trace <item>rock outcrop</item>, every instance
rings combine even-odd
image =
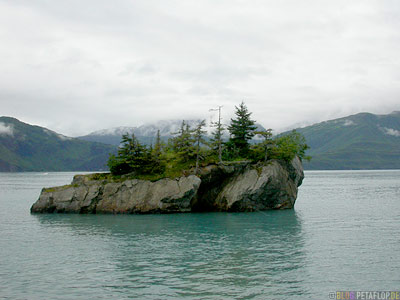
[[[298,186],[300,186],[304,177],[301,161],[297,157],[290,163],[273,160],[265,164],[251,164],[247,162],[236,163],[229,165],[212,165],[202,168],[198,176],[193,175],[185,176],[175,179],[163,179],[153,182],[145,180],[131,179],[115,181],[111,180],[92,180],[93,176],[87,175],[76,175],[70,185],[52,188],[43,189],[38,200],[31,208],[31,212],[39,213],[50,212],[93,213],[165,213],[203,211],[250,211],[293,208],[297,195]]]

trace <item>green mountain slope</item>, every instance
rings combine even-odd
[[[400,112],[394,112],[387,115],[376,115],[368,113],[362,113],[343,118],[327,121],[296,130],[305,136],[307,143],[311,148],[307,154],[312,156],[312,160],[304,163],[306,169],[386,169],[400,169]]]
[[[10,172],[17,171],[74,171],[107,170],[106,164],[109,154],[116,151],[116,147],[99,143],[90,142],[68,137],[61,135],[42,127],[29,125],[14,118],[6,117],[0,117],[0,171]]]
[[[386,115],[376,115],[368,113],[362,113],[338,119],[323,122],[307,127],[296,129],[305,136],[308,144],[312,148],[306,153],[312,156],[312,161],[304,163],[305,168],[310,170],[351,169],[400,169],[400,112],[396,112]],[[30,125],[9,117],[0,117],[0,171],[66,171],[105,170],[109,154],[116,151],[116,146],[66,137],[42,127]],[[120,135],[112,133],[113,138],[120,140]],[[149,139],[155,137],[145,136]]]

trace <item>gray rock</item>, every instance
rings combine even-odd
[[[272,209],[280,209],[293,208],[297,195],[298,186],[300,185],[304,175],[300,164],[295,160],[291,165],[296,172],[292,174],[283,165],[276,161],[269,162],[267,165],[263,165],[252,167],[247,167],[245,171],[237,176],[233,177],[221,190],[215,200],[215,203],[219,210],[234,211],[252,211]]]
[[[301,161],[297,157],[290,163],[273,160],[265,164],[253,165],[249,162],[241,162],[228,165],[212,165],[202,168],[197,176],[193,175],[185,176],[175,179],[162,179],[155,182],[135,179],[127,179],[122,181],[92,180],[90,176],[76,175],[70,185],[42,190],[40,197],[32,207],[30,212],[62,212],[85,213],[163,213],[201,211],[250,211],[293,208],[297,197],[298,186],[300,186],[304,177]]]
[[[82,176],[76,176],[70,186],[59,187],[47,189],[43,189],[38,200],[31,208],[31,212],[62,212],[85,213],[128,213],[177,212],[188,212],[191,208],[190,204],[196,193],[201,181],[197,176],[192,175],[175,179],[164,179],[154,182],[143,180],[126,180],[122,182],[92,181],[88,180]]]

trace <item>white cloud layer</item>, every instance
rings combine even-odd
[[[0,122],[0,135],[11,135],[12,137],[13,133],[13,127],[2,122]]]
[[[29,0],[0,0],[0,101],[3,114],[44,126],[67,135],[82,135],[94,130],[121,125],[134,126],[161,119],[209,117],[209,109],[223,104],[223,117],[227,120],[232,116],[234,106],[245,100],[254,118],[266,127],[278,129],[297,124],[306,124],[359,112],[388,113],[399,108],[400,84],[400,0],[310,0],[254,1],[234,0],[202,1],[118,0],[113,2],[102,0],[71,1]]]

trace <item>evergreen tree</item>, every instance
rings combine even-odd
[[[264,162],[266,162],[268,158],[268,150],[274,143],[275,142],[271,139],[272,135],[272,129],[268,129],[264,131],[258,131],[254,133],[261,136],[264,140],[260,143],[256,145],[256,148],[261,148],[261,150],[263,153],[264,158]]]
[[[186,125],[185,121],[183,120],[181,124],[180,129],[176,132],[175,132],[171,134],[175,136],[171,139],[172,143],[172,147],[175,152],[178,152],[183,146],[183,142],[185,133],[185,129]]]
[[[153,151],[140,143],[133,134],[130,137],[129,134],[124,134],[122,138],[121,146],[118,151],[118,156],[111,155],[108,162],[108,165],[112,174],[117,175],[121,175],[129,173],[143,174],[158,173],[162,173],[165,168],[164,164],[153,156]]]
[[[203,127],[206,125],[205,120],[202,120],[196,127],[193,133],[193,137],[195,142],[196,165],[195,170],[195,174],[199,173],[198,172],[199,164],[199,160],[202,159],[201,154],[201,144],[205,144],[206,143],[203,137],[206,132],[206,131],[203,130]]]
[[[157,130],[156,140],[154,148],[152,152],[155,157],[158,158],[161,156],[162,148],[162,144],[160,134],[160,130]]]
[[[181,127],[179,131],[174,134],[178,135],[174,137],[172,142],[173,148],[174,151],[183,162],[186,162],[194,159],[195,155],[194,147],[193,130],[190,129],[190,125],[182,121]]]
[[[274,157],[288,161],[291,161],[297,155],[301,160],[305,159],[310,161],[311,157],[305,154],[306,150],[310,148],[306,143],[305,137],[300,133],[293,129],[289,134],[278,136],[275,140],[276,147],[273,148],[272,154]]]
[[[195,173],[198,174],[200,161],[205,160],[208,155],[214,159],[218,150],[219,161],[226,160],[234,160],[238,158],[250,159],[254,162],[265,161],[271,158],[291,161],[296,155],[301,159],[311,159],[305,154],[308,148],[304,136],[295,131],[289,134],[271,139],[273,130],[256,131],[255,123],[251,118],[251,114],[243,102],[236,109],[236,118],[232,119],[229,127],[230,137],[229,141],[224,143],[222,148],[222,135],[224,128],[221,123],[220,112],[220,107],[218,108],[219,114],[218,122],[212,124],[215,128],[213,135],[211,147],[214,153],[201,145],[210,145],[204,140],[205,129],[205,120],[201,120],[193,131],[187,122],[183,121],[178,131],[174,133],[174,137],[168,140],[168,146],[162,143],[159,129],[157,133],[155,144],[149,147],[141,144],[134,135],[124,134],[117,155],[110,155],[108,163],[112,175],[121,175],[130,173],[129,176],[135,178],[158,179],[166,177],[175,178],[180,176],[195,165]],[[250,146],[249,141],[256,133],[265,139],[260,143]]]
[[[231,119],[231,123],[228,129],[231,136],[229,141],[230,145],[233,149],[237,149],[239,156],[245,157],[249,150],[249,145],[248,141],[255,135],[254,131],[256,130],[255,122],[250,117],[251,115],[243,101],[239,106],[240,107],[235,106],[236,110],[235,114],[237,119]]]
[[[116,175],[120,175],[133,172],[137,170],[141,164],[141,161],[144,157],[145,148],[141,145],[133,134],[131,136],[127,133],[122,136],[121,146],[118,151],[118,156],[113,156],[115,155],[110,156],[108,164],[111,172]]]
[[[222,138],[223,132],[225,129],[221,122],[221,107],[223,106],[219,106],[218,109],[219,114],[218,115],[218,121],[216,122],[212,122],[210,126],[215,127],[215,131],[212,132],[211,145],[210,145],[213,152],[219,153],[218,154],[218,159],[219,163],[222,163]]]

